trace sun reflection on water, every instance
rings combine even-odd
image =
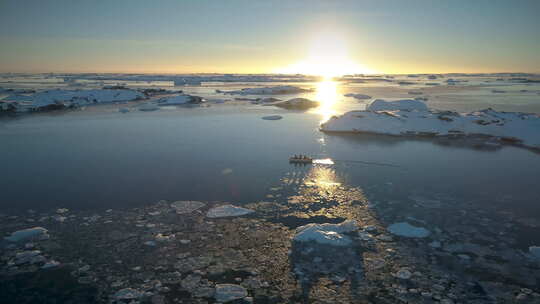
[[[320,106],[314,112],[322,115],[321,123],[325,122],[333,116],[337,114],[335,106],[338,101],[339,96],[338,91],[338,83],[330,79],[325,79],[317,84],[316,91],[315,100],[320,102]]]

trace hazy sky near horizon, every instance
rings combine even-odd
[[[540,1],[533,0],[505,1],[494,0],[452,1],[411,0],[405,1],[282,1],[269,0],[187,1],[121,1],[36,0],[0,1],[0,72],[110,72],[187,73],[191,72],[244,73],[271,73],[305,60],[317,47],[328,48],[327,52],[337,52],[366,69],[357,72],[371,71],[383,73],[505,72],[540,72]],[[331,47],[339,43],[340,49],[336,51]]]

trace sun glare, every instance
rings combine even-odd
[[[366,74],[374,72],[353,61],[349,56],[346,40],[342,35],[336,32],[326,31],[317,34],[311,41],[306,59],[279,70],[278,73],[316,75],[321,76],[326,79],[347,74],[355,74],[359,73]]]
[[[338,101],[339,96],[338,89],[338,83],[330,79],[326,79],[316,84],[316,89],[315,100],[320,101],[320,106],[316,109],[316,113],[321,114],[322,116],[321,122],[325,122],[331,117],[336,114],[335,105]]]

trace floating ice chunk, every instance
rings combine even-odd
[[[176,105],[195,104],[202,103],[203,99],[202,98],[197,96],[186,95],[182,94],[184,95],[180,95],[169,97],[165,97],[158,100],[157,99],[158,105]]]
[[[171,207],[175,210],[177,214],[183,214],[190,213],[203,207],[207,204],[204,203],[199,201],[176,201],[172,203],[171,202]]]
[[[371,99],[372,97],[368,95],[363,94],[351,93],[347,93],[349,94],[344,94],[345,97],[353,97],[353,98],[362,100],[365,99]]]
[[[60,208],[56,210],[56,213],[61,214],[63,214],[69,212],[69,209],[65,208]]]
[[[493,88],[492,93],[506,93],[506,91],[502,90],[494,89]]]
[[[114,298],[117,300],[128,300],[137,299],[141,297],[142,297],[143,293],[141,291],[131,288],[125,288],[120,290],[114,294]]]
[[[244,298],[248,296],[247,290],[243,287],[239,285],[231,284],[217,284],[215,288],[215,292],[214,297],[217,302],[224,303]]]
[[[43,257],[40,254],[42,253],[38,250],[34,250],[30,251],[25,251],[17,253],[14,261],[16,265],[20,265],[28,263],[34,264],[35,263],[41,262]]]
[[[273,105],[287,109],[303,110],[319,106],[319,102],[310,100],[311,99],[303,98],[295,98],[279,103]]]
[[[210,209],[207,213],[206,216],[210,218],[232,217],[245,215],[255,212],[252,210],[236,206],[229,204],[225,205],[224,205]]]
[[[33,227],[35,228],[30,228],[13,232],[10,237],[5,237],[5,239],[12,242],[16,242],[31,239],[43,240],[49,238],[48,230],[42,227]]]
[[[407,280],[411,278],[412,277],[412,273],[406,268],[401,268],[395,273],[395,277],[399,278],[400,279]]]
[[[381,99],[376,99],[367,106],[365,110],[372,111],[390,111],[401,110],[410,111],[414,110],[423,111],[427,111],[428,107],[421,101],[410,99],[397,100],[393,101],[388,101]]]
[[[130,110],[127,108],[120,108],[117,110],[121,113],[128,113]]]
[[[348,236],[344,235],[343,233],[351,232],[357,230],[358,228],[356,221],[352,220],[347,220],[339,224],[308,224],[297,228],[293,240],[299,242],[304,242],[313,241],[322,244],[336,246],[348,246],[352,244],[352,239]]]
[[[56,267],[60,265],[60,262],[58,262],[54,260],[51,260],[47,262],[40,268],[45,269]]]
[[[530,246],[529,249],[529,253],[533,255],[535,258],[540,259],[540,246]]]
[[[423,238],[428,236],[430,233],[427,229],[420,227],[413,226],[406,222],[401,222],[399,223],[395,223],[389,226],[388,229],[392,234],[405,237]]]
[[[160,108],[156,105],[151,103],[147,103],[142,105],[137,108],[141,111],[154,111],[159,109]]]
[[[420,91],[409,91],[408,94],[413,95],[421,95],[424,93]]]
[[[282,116],[278,115],[271,115],[269,116],[265,116],[261,118],[264,120],[278,120],[282,119]]]

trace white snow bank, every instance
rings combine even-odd
[[[176,96],[160,98],[161,99],[157,100],[158,105],[180,105],[191,104],[200,103],[204,101],[201,97],[188,95],[176,95]]]
[[[355,93],[347,93],[349,94],[344,94],[345,97],[353,97],[353,98],[362,100],[365,99],[371,99],[372,97],[368,95]]]
[[[217,90],[218,93],[229,94],[234,95],[232,94],[241,95],[263,95],[286,94],[294,94],[308,92],[312,90],[304,89],[299,87],[287,85],[283,85],[281,86],[265,87],[249,88],[245,88],[240,90],[232,91],[223,91]]]
[[[41,240],[50,238],[49,237],[48,230],[42,227],[33,227],[35,228],[30,228],[13,232],[9,237],[5,237],[5,239],[12,242],[16,242],[24,240],[32,239],[36,239]]]
[[[366,110],[371,111],[386,111],[405,110],[409,111],[416,110],[423,111],[428,109],[425,103],[421,101],[412,99],[405,99],[392,101],[388,101],[381,99],[376,99],[369,104],[366,108]]]
[[[255,211],[248,209],[244,208],[235,206],[230,204],[226,204],[228,205],[224,205],[210,209],[207,213],[206,216],[210,218],[214,218],[231,217],[240,216],[252,213]]]
[[[504,142],[509,142],[535,148],[540,148],[540,115],[512,112],[500,112],[489,109],[479,111],[468,113],[459,113],[447,111],[430,110],[418,111],[401,110],[389,111],[352,111],[338,117],[334,117],[321,125],[321,130],[328,132],[346,132],[369,133],[409,136],[453,136],[460,135],[464,136],[481,135],[489,136]],[[410,101],[416,104],[424,104],[420,101]]]
[[[352,232],[358,229],[357,222],[353,220],[347,220],[339,224],[308,224],[297,228],[293,240],[299,242],[305,242],[312,241],[321,244],[336,246],[349,246],[352,242],[351,238],[342,233]]]
[[[406,222],[401,222],[399,223],[395,223],[389,226],[388,229],[392,234],[405,237],[423,238],[428,236],[431,233],[427,229],[420,227],[413,226]]]

